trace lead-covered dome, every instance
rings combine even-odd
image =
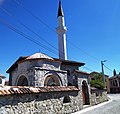
[[[54,59],[45,54],[38,52],[40,53],[36,53],[26,58],[26,60],[35,59],[40,59],[40,58],[44,59],[48,59],[52,60]]]

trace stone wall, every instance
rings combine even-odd
[[[35,76],[34,74],[35,80],[36,80],[34,85],[37,86],[42,86],[43,87],[44,86],[44,82],[47,77],[47,76],[51,76],[52,75],[56,77],[60,80],[61,84],[60,86],[67,86],[67,72],[66,71],[58,70],[54,71],[56,70],[50,70],[46,68],[47,69],[43,69],[39,67],[35,67],[34,70],[35,68],[34,72],[35,70]]]
[[[40,60],[28,60],[30,61],[26,61],[19,63],[17,68],[16,68],[10,73],[12,78],[12,86],[13,86],[17,85],[19,78],[22,76],[26,77],[28,81],[28,85],[31,86],[42,86],[43,88],[46,74],[51,75],[58,76],[56,77],[60,78],[61,84],[61,86],[67,86],[67,72],[63,70],[60,70],[60,63],[56,61]]]
[[[107,95],[107,91],[105,90],[94,89],[96,90],[91,90],[91,102],[90,100],[91,104],[92,105],[96,105],[109,100],[108,96]]]
[[[67,91],[63,90],[59,91],[49,92],[45,93],[47,92],[35,93],[27,94],[27,91],[26,94],[13,94],[2,96],[0,94],[0,113],[7,114],[66,114],[78,111],[78,110],[82,109],[81,99],[79,95],[78,90],[77,91],[73,90],[74,91],[69,91],[70,89]],[[65,97],[67,97],[71,99],[66,99],[69,101],[64,101],[65,99]],[[65,102],[67,103],[64,103]]]

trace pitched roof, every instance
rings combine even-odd
[[[38,52],[40,53],[36,53],[30,56],[25,56],[19,57],[19,59],[5,72],[9,73],[15,69],[17,66],[18,68],[18,63],[31,60],[35,60],[42,59],[54,61],[54,59],[51,57],[48,56],[48,55]],[[55,60],[55,61],[59,61],[60,60]]]
[[[0,88],[0,96],[12,95],[17,94],[23,94],[38,93],[42,93],[57,92],[64,92],[67,91],[65,92],[70,91],[79,91],[79,89],[74,86],[62,86],[64,87],[56,86],[52,86],[40,87],[36,87],[22,86],[7,86],[3,88]]]
[[[9,73],[13,70],[18,66],[18,62],[19,62],[27,58],[28,56],[25,57],[24,55],[24,57],[22,56],[18,58],[17,61],[5,72]]]
[[[109,78],[110,79],[120,78],[120,75],[118,74]]]
[[[20,57],[19,58],[7,71],[7,73],[9,73],[15,69],[17,66],[18,68],[18,63],[31,60],[44,60],[57,61],[61,63],[62,65],[66,65],[77,66],[81,66],[85,65],[85,63],[73,61],[67,60],[62,60],[55,58],[53,58],[45,54],[38,52],[40,53],[36,53],[30,56],[26,56]]]
[[[61,64],[64,65],[79,66],[84,66],[86,64],[84,63],[75,61],[67,60],[62,60],[55,58],[53,59],[61,61]]]
[[[75,72],[87,75],[91,76],[90,75],[90,73],[84,72],[79,70],[75,70]]]

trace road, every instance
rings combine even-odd
[[[110,97],[112,101],[109,102],[104,104],[104,103],[97,106],[98,105],[88,108],[87,110],[87,108],[75,113],[76,114],[120,114],[120,94],[109,94],[108,96]]]

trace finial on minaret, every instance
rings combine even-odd
[[[58,16],[56,17],[63,16],[64,16],[63,9],[62,8],[61,1],[59,1],[59,5],[58,12]]]
[[[66,43],[66,32],[67,30],[65,24],[64,15],[62,7],[61,1],[59,1],[58,16],[58,26],[56,30],[58,35],[58,43],[59,47],[58,45],[59,49],[59,59],[63,60],[67,60],[67,56]]]

